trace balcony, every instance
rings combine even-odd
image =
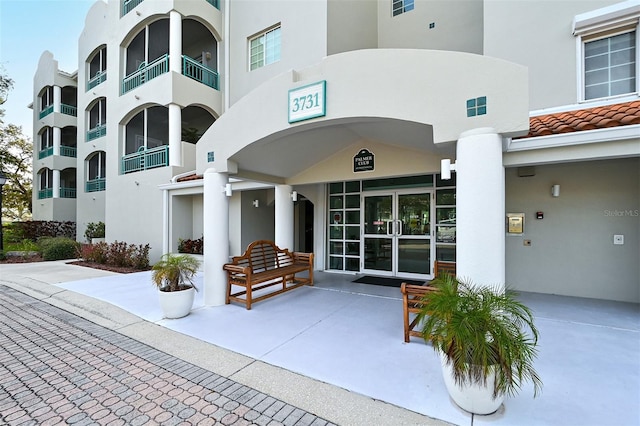
[[[85,185],[85,192],[94,192],[105,191],[106,187],[106,178],[95,178],[97,179],[88,180]]]
[[[46,148],[38,152],[38,159],[42,159],[50,156],[53,155],[53,146]]]
[[[76,188],[71,188],[61,187],[60,190],[60,198],[76,198]]]
[[[77,108],[74,106],[69,105],[65,104],[61,104],[60,107],[60,112],[63,114],[72,116],[76,117],[77,115]]]
[[[86,138],[86,142],[89,142],[98,138],[102,137],[106,135],[106,125],[97,125],[96,127],[87,131]]]
[[[138,5],[144,1],[145,0],[124,0],[123,2],[122,15],[123,16],[130,12],[132,10]]]
[[[122,94],[126,93],[131,90],[160,75],[168,72],[169,66],[169,55],[165,54],[147,65],[147,64],[143,62],[136,71],[130,74],[123,79],[122,86]]]
[[[67,146],[61,145],[60,148],[60,155],[62,156],[76,158],[77,151],[76,147]]]
[[[87,82],[87,91],[100,84],[105,81],[106,81],[107,75],[106,69],[105,71],[100,72],[100,71],[92,78]]]
[[[138,152],[122,156],[121,165],[122,174],[125,174],[150,169],[159,167],[168,166],[168,158],[169,149],[168,145],[165,145],[146,150],[144,148],[140,148]]]
[[[51,188],[44,188],[46,189],[39,190],[38,193],[38,199],[43,199],[52,198],[53,196],[53,189]]]
[[[199,63],[187,56],[183,55],[182,71],[184,75],[202,83],[219,91],[219,77],[217,72]]]
[[[50,114],[53,112],[53,105],[49,105],[45,107],[44,107],[39,114],[39,119],[41,119]]]

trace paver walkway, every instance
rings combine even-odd
[[[0,425],[40,425],[69,424],[134,425],[151,424],[174,425],[182,424],[199,425],[215,424],[232,425],[331,425],[326,420],[246,386],[170,355],[0,284]]]

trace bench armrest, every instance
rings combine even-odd
[[[307,263],[312,264],[313,262],[313,253],[293,252],[293,256],[294,262]]]
[[[233,264],[225,264],[224,266],[223,264],[223,269],[229,272],[241,274],[248,274],[251,272],[251,268],[247,266],[245,267]]]

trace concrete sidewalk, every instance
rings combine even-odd
[[[64,328],[69,324],[71,313],[89,321],[80,326],[73,325],[83,332],[89,330],[102,336],[101,344],[111,344],[121,335],[134,340],[134,345],[154,347],[155,352],[136,352],[129,343],[125,346],[130,356],[135,358],[136,363],[143,363],[167,355],[164,374],[174,374],[175,365],[191,364],[213,375],[201,380],[205,389],[196,388],[201,395],[183,394],[194,403],[199,401],[200,410],[179,412],[201,416],[216,405],[222,424],[323,424],[327,422],[342,425],[437,425],[445,423],[390,404],[348,391],[342,388],[324,383],[219,347],[154,324],[108,303],[67,290],[52,284],[109,276],[114,273],[71,265],[62,261],[25,264],[0,264],[0,283],[26,295],[12,294],[26,308],[38,305],[38,312],[45,311],[45,303],[61,310],[48,310]],[[109,410],[108,418],[114,421],[126,419],[107,407],[94,408],[90,410],[70,411],[80,423],[91,421],[91,415],[100,416]],[[217,405],[211,395],[218,394],[230,399],[220,387],[225,380],[231,383],[228,387],[238,386],[233,392],[238,406],[221,404]],[[141,412],[134,418],[128,411],[127,424],[134,419],[152,421],[163,418],[169,410],[161,410],[161,405],[157,404],[153,408],[147,407],[154,416]],[[140,376],[119,379],[142,386],[146,380],[158,380],[143,372],[138,372]],[[271,404],[262,411],[248,405],[246,399],[250,394],[254,403],[264,395],[261,401],[268,400]],[[92,392],[86,401],[72,403],[66,408],[89,406]],[[135,386],[127,388],[127,398],[135,399],[135,390]],[[37,327],[25,332],[24,338],[38,334]],[[22,315],[20,310],[5,309],[13,315]],[[166,393],[175,391],[175,386],[163,388]],[[20,322],[29,321],[32,316],[21,316]],[[24,300],[27,295],[40,302]],[[7,409],[0,405],[0,413]],[[99,394],[97,387],[92,393]],[[182,380],[191,380],[183,375]],[[140,365],[127,360],[129,364]],[[120,398],[122,405],[126,398]],[[100,423],[108,423],[94,418]],[[46,400],[39,403],[47,405]]]

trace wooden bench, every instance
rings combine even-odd
[[[428,285],[430,283],[426,282],[421,285],[401,283],[401,292],[403,296],[403,309],[404,331],[404,341],[408,343],[411,336],[422,337],[422,332],[413,329],[417,326],[418,320],[416,316],[410,319],[410,315],[417,315],[424,305],[423,300],[424,296],[437,290],[436,288]],[[435,261],[434,266],[434,278],[443,273],[447,273],[455,276],[456,272],[456,266],[455,262],[451,262]]]
[[[266,299],[306,284],[313,285],[313,253],[301,253],[279,248],[272,241],[260,240],[250,244],[242,255],[233,257],[231,262],[224,265],[223,269],[227,272],[227,284],[226,305],[232,301],[244,303],[247,310],[251,309],[252,303]],[[253,296],[254,292],[273,286],[281,286],[280,289],[255,297]],[[244,290],[232,292],[233,285],[243,287]],[[296,273],[308,272],[308,277],[296,277]]]

